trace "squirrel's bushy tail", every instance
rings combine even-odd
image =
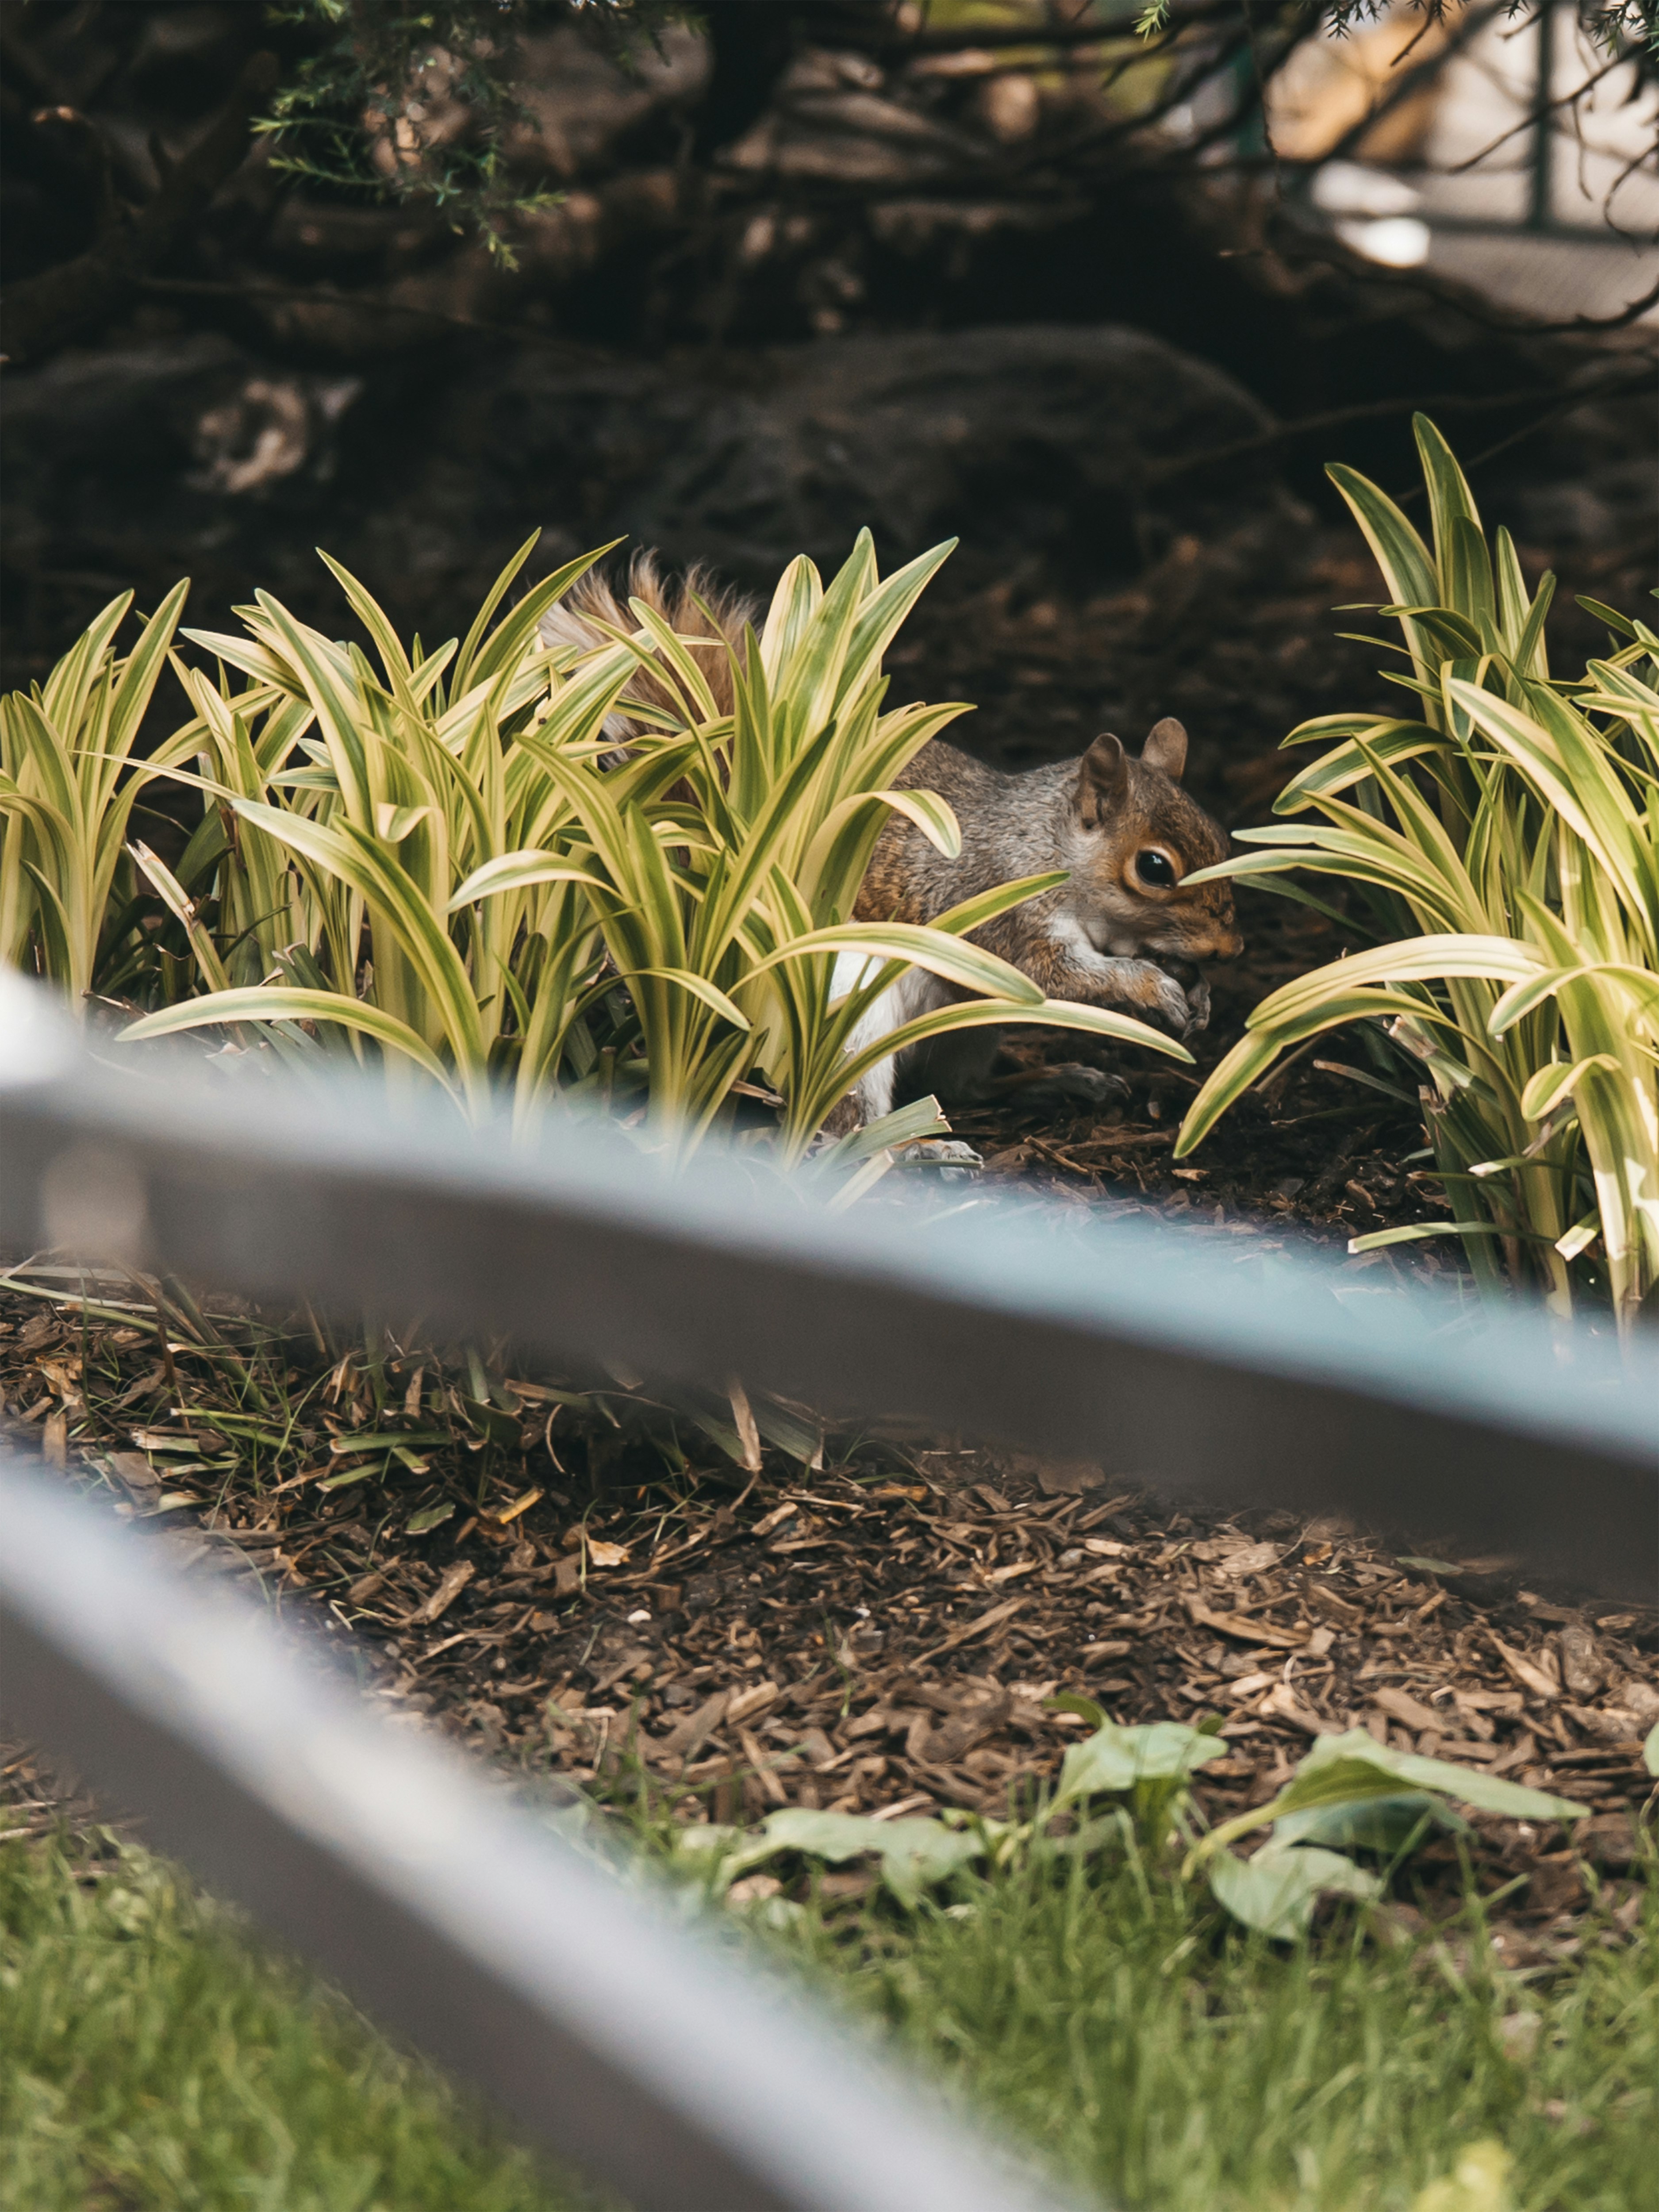
[[[760,611],[754,599],[724,585],[702,565],[693,565],[681,578],[665,578],[653,550],[635,553],[626,573],[626,588],[620,592],[607,575],[592,571],[542,618],[538,632],[544,646],[576,645],[587,651],[605,642],[607,629],[631,635],[639,628],[627,601],[638,599],[659,613],[681,638],[709,640],[707,647],[690,647],[721,715],[732,712],[734,691],[727,643],[740,651],[744,623],[758,622]],[[678,707],[678,700],[643,667],[632,680],[623,698],[645,705]],[[635,733],[632,720],[620,711],[607,718],[604,734],[621,744]]]

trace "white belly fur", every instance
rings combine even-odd
[[[860,1053],[913,1018],[948,1003],[948,994],[939,980],[924,969],[908,968],[872,1001],[854,1027],[848,1046],[849,1055]],[[895,1059],[891,1055],[875,1063],[854,1087],[860,1121],[866,1125],[891,1110],[896,1073]],[[872,975],[882,963],[856,951],[838,954],[832,982],[832,997],[842,997]]]

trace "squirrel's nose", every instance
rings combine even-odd
[[[1208,935],[1190,942],[1183,948],[1187,957],[1196,962],[1227,962],[1238,957],[1244,949],[1244,939],[1237,927],[1212,929]]]

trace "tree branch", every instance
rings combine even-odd
[[[141,282],[191,232],[218,189],[240,165],[248,148],[250,118],[273,93],[279,72],[276,57],[264,51],[249,58],[226,104],[203,137],[183,160],[163,169],[161,187],[135,218],[118,210],[91,249],[65,264],[12,285],[5,301],[4,356],[10,363],[35,361],[108,320],[135,298]]]
[[[1475,414],[1541,403],[1551,414],[1651,390],[1652,372],[1644,369],[1641,375],[1566,392],[1546,386],[1485,395],[1449,393],[1425,398],[1389,398],[1328,410],[1218,447],[1152,464],[1146,471],[1148,483],[1160,483],[1243,459],[1363,420],[1381,419],[1401,414]]]

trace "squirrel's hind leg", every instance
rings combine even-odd
[[[847,1044],[849,1054],[860,1053],[912,1019],[948,1002],[950,994],[936,977],[922,969],[908,969],[874,1000],[858,1022]],[[902,1061],[908,1095],[921,1095],[909,1082],[909,1065],[913,1054],[882,1058],[860,1078],[853,1090],[860,1124],[866,1126],[890,1111],[894,1106]],[[849,966],[844,977],[838,964],[836,984],[841,988],[853,988],[858,978],[851,965],[854,956],[842,955],[840,959]]]
[[[932,1091],[944,1106],[979,1103],[993,1095],[993,1072],[1004,1035],[999,1027],[980,1027],[946,1033],[900,1054],[896,1093],[904,1102]],[[941,992],[939,1003],[948,1002]]]
[[[1051,1064],[1003,1077],[992,1085],[993,1094],[1025,1110],[1057,1111],[1068,1108],[1100,1109],[1123,1101],[1130,1096],[1130,1086],[1123,1077],[1079,1062]]]

